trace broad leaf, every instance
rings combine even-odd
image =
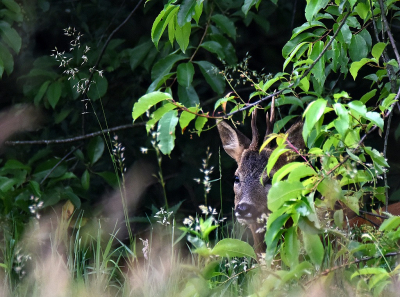
[[[54,109],[58,102],[61,96],[61,88],[62,86],[60,82],[58,81],[54,81],[56,82],[51,83],[48,88],[47,91],[47,97],[48,101],[52,107]]]
[[[220,70],[213,64],[207,61],[197,61],[199,62],[195,62],[199,67],[201,71],[207,82],[217,94],[221,94],[224,92],[225,88],[225,81],[223,77],[220,73]]]
[[[161,152],[166,155],[169,155],[174,147],[175,143],[175,128],[178,122],[178,118],[177,116],[178,112],[175,110],[171,110],[165,114],[160,120],[158,124],[157,136],[158,146]]]
[[[171,103],[167,103],[165,104],[153,112],[151,116],[150,120],[147,121],[146,126],[147,133],[151,132],[150,131],[154,126],[162,117],[163,115],[169,111],[174,109],[178,107]]]
[[[186,63],[182,63],[178,65],[177,70],[177,77],[178,83],[182,86],[187,88],[191,86],[193,80],[194,72],[194,68],[192,63],[190,62]]]
[[[362,61],[354,62],[352,63],[350,67],[350,72],[353,77],[354,81],[355,80],[358,74],[359,69],[366,64],[372,61],[373,60],[366,58],[364,58],[360,60]]]
[[[303,235],[304,247],[307,253],[311,260],[317,267],[318,268],[321,266],[324,255],[324,249],[319,235],[315,234],[310,234],[306,232],[303,232]]]
[[[307,3],[305,11],[306,20],[309,22],[311,22],[321,9],[326,7],[325,6],[329,3],[329,0],[309,0]]]
[[[143,96],[134,104],[132,113],[132,117],[134,121],[153,106],[158,103],[165,100],[172,99],[171,95],[170,94],[156,91],[145,95]]]
[[[349,49],[349,54],[352,61],[359,61],[366,57],[368,53],[368,50],[366,42],[362,36],[358,34],[357,35],[353,35],[351,41]]]
[[[180,6],[177,16],[177,20],[178,26],[183,27],[186,23],[190,22],[192,18],[195,14],[196,0],[183,0]]]
[[[253,248],[247,243],[243,241],[237,239],[227,238],[226,238],[219,241],[212,250],[211,253],[213,255],[217,255],[223,257],[250,257],[254,259],[258,259],[255,253]]]
[[[188,107],[192,107],[200,104],[199,98],[193,86],[191,85],[188,87],[184,87],[180,85],[178,85],[178,92],[179,102],[183,104],[184,106]]]
[[[89,160],[91,164],[95,164],[100,158],[102,155],[103,154],[105,145],[103,140],[102,137],[98,136],[92,138],[88,145],[87,152]]]
[[[273,212],[282,206],[286,201],[293,200],[297,199],[298,197],[304,189],[303,183],[299,182],[280,181],[274,184],[270,189],[268,193],[268,209]]]
[[[4,42],[18,54],[21,48],[22,40],[21,38],[15,29],[11,27],[9,23],[5,21],[0,21],[0,35]]]
[[[163,10],[160,13],[154,22],[152,28],[151,32],[151,36],[152,40],[156,47],[158,47],[158,43],[166,27],[170,21],[174,21],[174,19],[179,10],[179,6],[169,5]]]
[[[180,126],[182,130],[182,134],[186,128],[189,124],[196,116],[195,114],[187,112],[188,111],[183,111],[180,116],[179,121]],[[197,110],[197,108],[195,107],[190,107],[189,110],[193,112],[196,112]]]
[[[202,117],[198,116],[195,122],[195,127],[199,136],[200,136],[200,132],[201,133],[204,126],[208,120],[208,118],[206,117]]]
[[[386,46],[386,43],[380,42],[376,44],[375,44],[372,49],[371,53],[372,55],[376,60],[376,61],[380,61],[379,60]]]
[[[221,14],[216,14],[211,17],[211,20],[215,22],[219,29],[230,37],[234,39],[235,41],[236,37],[236,29],[234,24],[232,20],[226,16]]]
[[[320,98],[313,102],[309,105],[304,113],[305,119],[305,123],[303,129],[303,133],[302,133],[304,141],[307,143],[307,139],[310,133],[316,124],[324,113],[327,102],[325,99]]]
[[[189,40],[191,31],[191,23],[189,22],[182,26],[182,27],[178,25],[177,24],[175,34],[176,40],[182,52],[185,53],[186,50],[189,44]]]

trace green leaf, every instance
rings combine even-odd
[[[247,16],[248,13],[252,6],[253,6],[259,1],[257,0],[245,0],[243,5],[241,9],[245,16]]]
[[[208,118],[206,117],[202,117],[198,116],[195,122],[195,127],[199,136],[200,136],[200,132],[201,133],[203,128],[205,124],[208,120]]]
[[[177,22],[180,27],[182,27],[187,23],[191,21],[193,16],[195,15],[196,0],[183,0],[180,6],[177,16]]]
[[[250,257],[254,259],[258,259],[255,253],[253,248],[247,243],[243,241],[237,239],[227,238],[226,238],[219,241],[212,250],[211,253],[213,255],[217,255],[223,257],[231,257],[229,258],[238,257]]]
[[[189,40],[191,31],[191,23],[187,23],[181,27],[178,25],[176,28],[175,34],[176,40],[181,49],[184,54],[189,44]]]
[[[54,109],[58,102],[61,96],[61,91],[62,85],[59,81],[55,81],[50,84],[47,90],[47,97],[48,101],[52,107]]]
[[[193,18],[196,22],[198,24],[200,18],[203,10],[203,1],[202,1],[198,3],[197,4],[195,7],[195,16],[194,14]]]
[[[35,106],[38,106],[39,103],[43,97],[46,92],[51,81],[45,81],[41,86],[39,90],[35,96],[34,98],[34,102]]]
[[[375,44],[372,49],[371,53],[372,55],[376,60],[376,61],[380,61],[379,60],[387,44],[382,42],[378,42],[380,43]]]
[[[284,177],[297,168],[301,167],[299,168],[306,169],[304,168],[309,166],[304,163],[300,162],[293,162],[286,164],[279,169],[273,176],[272,183],[272,185],[276,183],[277,182],[281,181]]]
[[[199,67],[201,71],[207,82],[211,87],[217,94],[221,94],[224,92],[225,88],[225,81],[223,77],[220,73],[220,70],[213,64],[207,61],[197,61],[199,62],[195,62]]]
[[[90,172],[89,174],[88,170],[85,170],[83,174],[82,175],[81,180],[82,188],[86,190],[88,190],[90,186]]]
[[[92,165],[96,163],[100,158],[102,155],[103,154],[105,145],[103,140],[102,137],[98,136],[97,136],[93,138],[92,138],[89,143],[88,146],[87,151],[90,162]]]
[[[353,35],[351,41],[349,49],[349,54],[352,61],[359,61],[366,57],[368,53],[368,48],[366,42],[362,36],[358,34],[357,35]]]
[[[373,60],[366,58],[364,58],[360,60],[362,61],[354,62],[352,63],[350,68],[350,72],[353,77],[354,81],[355,80],[358,74],[359,69],[366,64],[372,61],[374,61]]]
[[[268,160],[267,167],[266,165],[267,172],[268,177],[270,173],[276,162],[280,156],[288,151],[290,151],[290,149],[288,149],[284,146],[282,147],[278,147],[273,151]]]
[[[365,152],[369,155],[370,155],[371,159],[377,164],[381,166],[387,167],[391,167],[389,165],[385,159],[383,155],[381,155],[381,153],[375,149],[371,149],[371,147],[364,147]]]
[[[151,41],[147,41],[135,47],[129,52],[130,56],[130,66],[132,71],[134,71],[144,60],[145,59],[152,48],[152,43]]]
[[[233,21],[226,16],[221,14],[216,14],[211,17],[211,20],[215,22],[218,28],[224,33],[235,40],[236,38],[236,29]]]
[[[294,115],[291,115],[293,116],[287,116],[280,120],[275,122],[274,124],[273,133],[278,133],[287,123],[288,122],[292,119],[298,116]]]
[[[21,48],[22,40],[21,38],[15,29],[11,27],[9,23],[4,21],[0,21],[0,35],[3,41],[18,54]]]
[[[312,69],[311,72],[320,84],[323,84],[325,80],[325,62],[326,52],[318,61]],[[324,46],[324,42],[320,41],[319,41],[315,43],[311,53],[310,57],[314,62],[323,50]]]
[[[344,198],[343,192],[341,188],[340,182],[334,179],[329,177],[326,177],[318,184],[317,189],[321,194],[323,197],[324,195],[324,201],[329,208],[333,209],[336,202]]]
[[[158,44],[161,37],[166,27],[169,23],[170,21],[174,21],[174,18],[178,12],[179,8],[179,6],[172,5],[168,5],[164,10],[160,12],[153,24],[151,32],[151,38],[156,47],[158,47]]]
[[[311,22],[321,9],[326,7],[326,6],[329,2],[329,0],[308,0],[307,3],[305,11],[306,20],[309,22]]]
[[[400,217],[398,216],[394,216],[385,220],[379,228],[380,231],[385,231],[387,232],[392,231],[396,229],[400,226]]]
[[[321,266],[324,255],[324,249],[319,235],[315,234],[310,234],[306,232],[303,232],[303,235],[304,247],[312,263],[317,266],[317,270]]]
[[[365,94],[361,97],[360,101],[365,104],[374,96],[375,96],[375,95],[377,91],[377,89],[374,89],[370,91]]]
[[[195,106],[200,104],[199,98],[193,86],[191,85],[188,87],[187,88],[180,85],[178,85],[178,92],[179,102],[183,104],[184,106],[189,107]]]
[[[175,54],[171,54],[166,57],[158,61],[153,67],[151,72],[151,76],[152,80],[162,77],[169,73],[176,62],[182,60],[187,59],[187,57],[180,55]]]
[[[186,63],[182,63],[178,65],[177,70],[177,77],[178,83],[182,86],[187,88],[191,86],[193,80],[194,72],[194,68],[192,63],[190,62]]]
[[[366,119],[370,120],[373,124],[377,126],[383,131],[384,121],[380,114],[376,112],[367,112],[365,116]]]
[[[61,197],[66,200],[70,200],[75,207],[79,209],[81,206],[81,202],[79,197],[74,193],[73,193],[71,189],[70,191],[66,191],[61,193]]]
[[[299,259],[300,249],[300,242],[298,239],[297,232],[297,228],[296,226],[292,226],[286,231],[285,236],[285,240],[283,244],[283,252],[285,255],[285,259],[287,259],[287,265],[292,268],[298,265],[299,262],[298,257]]]
[[[365,117],[367,110],[366,106],[361,101],[355,100],[350,102],[349,102],[348,106],[351,110],[353,115],[356,116],[360,116]]]
[[[114,187],[114,188],[118,186],[118,177],[114,172],[110,172],[104,171],[106,172],[96,172],[96,175],[98,175],[104,179],[110,186]]]
[[[291,39],[293,39],[298,35],[304,31],[317,26],[320,27],[324,27],[325,29],[325,25],[321,22],[317,21],[310,21],[312,22],[307,22],[302,25],[301,26],[296,28],[293,30]]]
[[[363,275],[384,275],[388,277],[390,277],[390,276],[387,271],[383,268],[373,267],[368,267],[366,268],[362,268],[355,272],[351,275],[351,279],[352,279],[356,276]]]
[[[343,209],[339,209],[341,210],[336,210],[334,214],[334,222],[336,226],[340,229],[344,228],[343,227],[344,217],[343,213]]]
[[[201,44],[201,47],[206,49],[208,51],[217,54],[219,58],[223,60],[225,59],[225,56],[222,45],[216,41],[206,41]]]
[[[303,183],[299,182],[280,181],[272,185],[268,193],[268,209],[273,212],[280,208],[285,202],[293,199],[297,199],[298,197],[304,189]]]
[[[289,56],[285,61],[283,67],[283,71],[285,70],[286,66],[290,63],[294,56],[300,48],[304,45],[310,43],[308,42],[303,42],[299,44],[298,44],[290,54]]]
[[[320,98],[310,104],[305,111],[303,115],[306,118],[302,133],[304,141],[307,143],[307,139],[310,133],[316,124],[324,113],[327,102],[325,99]]]
[[[10,75],[12,72],[14,68],[14,60],[12,55],[6,47],[6,45],[5,47],[1,41],[0,44],[0,59],[1,59],[3,64],[2,64],[8,75]],[[1,78],[1,74],[0,76]]]
[[[187,111],[183,111],[180,116],[179,121],[180,126],[182,130],[182,134],[191,121],[196,117],[196,115],[188,112]],[[195,107],[190,107],[189,110],[193,112],[196,112],[197,110],[197,108]]]
[[[274,78],[270,79],[263,85],[262,90],[265,92],[276,82],[283,78],[283,77],[279,75],[280,76],[278,76]]]
[[[147,121],[146,126],[147,133],[151,132],[150,131],[154,126],[161,118],[163,115],[169,111],[174,109],[178,107],[171,103],[167,103],[165,104],[153,112],[149,121]]]
[[[156,91],[145,95],[143,96],[134,104],[132,113],[132,117],[134,121],[153,106],[158,103],[165,100],[172,99],[171,95],[169,93],[165,93]]]
[[[276,218],[268,227],[265,236],[265,241],[267,245],[267,248],[270,248],[270,246],[276,245],[280,235],[282,234],[282,226],[283,228],[290,215],[288,214],[283,214]]]
[[[160,120],[158,124],[157,136],[158,146],[161,152],[166,155],[170,154],[175,145],[175,128],[178,122],[177,114],[178,114],[177,110],[171,110],[165,114]]]
[[[366,3],[358,3],[354,10],[360,17],[362,19],[365,21],[369,13],[369,5]]]

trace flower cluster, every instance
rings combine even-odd
[[[157,222],[165,226],[170,225],[169,219],[170,217],[173,213],[173,211],[168,212],[162,208],[154,215],[154,217],[160,219]]]
[[[30,200],[32,203],[29,207],[29,209],[31,213],[36,219],[40,219],[40,216],[39,211],[43,206],[43,201],[40,201],[38,197],[32,196],[31,195]]]
[[[113,146],[113,149],[112,149],[114,160],[118,166],[121,172],[126,172],[126,168],[124,163],[125,159],[124,155],[125,147],[123,147],[121,143],[118,142],[118,137],[119,136],[115,135],[112,142]]]

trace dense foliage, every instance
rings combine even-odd
[[[377,231],[372,228],[347,229],[345,211],[334,207],[339,204],[356,212],[369,211],[399,199],[397,146],[400,127],[398,119],[400,87],[398,42],[400,13],[395,1],[348,0],[322,1],[233,0],[229,1],[174,0],[116,4],[108,0],[68,2],[1,0],[0,5],[0,95],[5,106],[14,106],[3,114],[28,112],[39,117],[31,125],[35,130],[18,134],[4,143],[0,171],[0,209],[4,233],[0,261],[10,290],[23,295],[21,246],[34,229],[49,233],[45,240],[54,254],[66,254],[68,271],[79,282],[90,284],[90,275],[103,282],[105,288],[131,295],[139,285],[134,281],[128,285],[122,267],[123,258],[130,272],[138,270],[141,255],[150,262],[146,231],[159,223],[164,226],[162,233],[171,241],[161,254],[171,255],[170,266],[176,259],[173,250],[178,242],[187,240],[195,266],[186,267],[192,274],[180,271],[177,282],[164,290],[164,294],[180,292],[183,296],[292,294],[300,288],[338,287],[334,294],[392,294],[398,278],[399,267],[395,263],[400,235],[400,217],[385,214],[386,219]],[[303,137],[307,149],[295,152],[299,158],[274,174],[268,200],[269,217],[266,224],[266,254],[258,257],[242,235],[241,227],[229,222],[226,229],[223,217],[231,218],[233,162],[218,149],[219,141],[215,126],[217,121],[230,120],[234,126],[243,123],[248,131],[248,117],[254,109],[269,111],[274,99],[277,118],[273,132],[264,144],[274,142],[277,146],[266,167],[268,175],[278,158],[290,148],[285,131],[295,120],[304,120]],[[57,218],[50,230],[46,223],[55,212]],[[153,291],[142,284],[143,292],[136,295],[151,295]],[[124,214],[120,217],[113,213],[119,203]],[[206,217],[194,215],[200,204]],[[148,270],[145,275],[149,285],[154,281]],[[139,239],[144,246],[141,253],[137,247]],[[102,239],[101,233],[113,235]]]

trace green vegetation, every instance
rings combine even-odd
[[[293,296],[320,294],[325,296],[396,296],[400,267],[397,262],[400,236],[400,218],[384,212],[381,227],[364,226],[349,229],[345,211],[334,206],[339,204],[361,215],[400,200],[397,153],[400,125],[397,119],[400,93],[398,37],[400,24],[400,10],[395,0],[221,1],[124,1],[120,4],[107,0],[61,2],[16,0],[0,0],[0,95],[6,107],[0,117],[0,215],[1,221],[0,266],[1,296]],[[268,175],[279,157],[290,149],[284,129],[300,118],[304,121],[303,138],[307,149],[294,152],[298,159],[282,167],[272,177],[268,200],[269,215],[266,225],[266,252],[256,256],[244,227],[235,222],[231,212],[234,163],[218,149],[219,139],[214,125],[223,119],[248,130],[250,113],[255,109],[269,113],[273,99],[276,111],[274,129],[262,145],[272,142],[277,145],[265,169]]]

